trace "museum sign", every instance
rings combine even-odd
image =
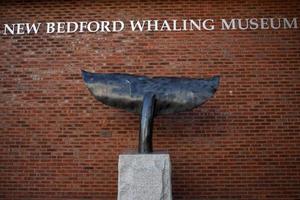
[[[70,21],[48,22],[44,22],[30,23],[26,22],[12,23],[6,23],[1,26],[0,35],[14,35],[35,34],[42,33],[51,34],[56,33],[60,34],[65,33],[75,33],[77,32],[82,33],[87,32],[91,33],[120,32],[124,31],[139,32],[149,31],[156,32],[172,32],[195,31],[210,31],[219,30],[223,31],[234,30],[266,30],[270,29],[274,30],[283,29],[298,29],[298,18],[288,18],[234,18],[228,19],[222,18],[217,20],[212,18],[202,19],[161,20],[156,19],[136,20],[132,20],[124,21],[120,20],[108,21]]]

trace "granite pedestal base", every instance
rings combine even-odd
[[[171,167],[170,158],[169,154],[165,153],[138,154],[132,153],[130,154],[121,154],[119,157],[119,163],[118,168],[119,172],[118,177],[118,200],[172,200],[171,175]]]

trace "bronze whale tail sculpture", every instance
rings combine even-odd
[[[215,76],[209,79],[199,79],[170,77],[153,77],[139,76],[127,74],[120,74],[116,73],[110,74],[93,73],[82,70],[82,74],[84,81],[90,92],[94,95],[96,99],[107,105],[118,108],[124,109],[128,111],[140,114],[141,118],[140,126],[139,149],[139,153],[148,153],[152,152],[152,131],[153,117],[160,114],[165,114],[186,111],[190,110],[202,104],[214,95],[219,85],[220,76]]]

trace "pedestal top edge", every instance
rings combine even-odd
[[[169,153],[166,151],[155,151],[151,153],[140,153],[136,151],[127,151],[125,152],[121,152],[123,153],[119,154],[119,156],[134,155],[141,155],[145,156],[158,155],[168,155],[169,157]]]

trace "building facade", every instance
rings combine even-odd
[[[154,149],[169,152],[172,160],[173,199],[201,200],[222,199],[250,199],[291,200],[300,199],[300,109],[300,36],[299,27],[300,5],[298,1],[155,1],[41,1],[0,1],[0,83],[1,87],[0,104],[0,199],[94,199],[109,200],[116,199],[118,154],[138,147],[139,116],[103,105],[92,97],[82,81],[81,69],[102,73],[126,73],[151,76],[168,76],[203,78],[220,75],[221,79],[219,89],[213,99],[193,111],[172,115],[165,115],[154,118]]]

